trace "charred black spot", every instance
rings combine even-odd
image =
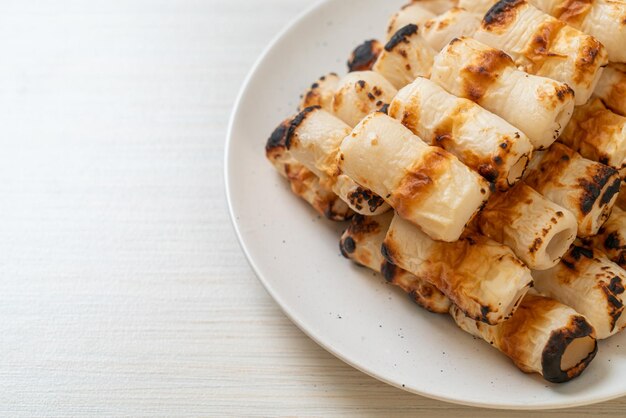
[[[590,181],[586,178],[579,178],[579,184],[584,192],[581,198],[580,205],[582,213],[587,214],[591,212],[595,203],[599,198],[603,188],[604,188],[610,179],[618,174],[617,170],[607,166],[601,166],[593,176],[592,180]],[[620,182],[618,178],[607,190],[601,200],[602,203],[608,196],[608,201],[602,204],[608,203],[619,190],[620,186]]]
[[[572,250],[570,252],[570,256],[576,260],[577,261],[581,260],[581,256],[583,256],[589,259],[593,259],[593,250],[592,250],[588,248],[577,246],[573,246]]]
[[[368,97],[371,101],[375,101],[376,99],[376,97],[370,92],[369,91],[367,95]]]
[[[608,289],[612,292],[617,295],[624,293],[625,289],[623,284],[621,278],[617,276],[616,276],[612,278],[608,287]]]
[[[604,242],[604,247],[608,249],[614,250],[618,250],[622,247],[620,238],[618,233],[616,232],[611,232],[606,238]]]
[[[501,143],[500,146],[503,149],[507,149],[508,145],[508,143],[504,142],[505,143]]]
[[[543,243],[543,242],[542,238],[536,238],[533,242],[530,248],[529,247],[529,252],[532,254],[536,252]]]
[[[353,254],[356,249],[356,244],[353,238],[349,236],[342,240],[340,246],[343,256],[350,259],[349,254]]]
[[[490,164],[483,164],[478,167],[478,173],[484,178],[491,183],[493,183],[498,179],[499,175],[499,173],[497,169]]]
[[[304,109],[290,122],[288,131],[286,136],[285,145],[289,149],[291,145],[291,141],[296,130],[304,121],[309,113],[322,108],[319,106],[312,106]]]
[[[289,122],[282,122],[273,132],[267,141],[265,148],[268,152],[273,149],[280,147],[286,147],[286,140],[289,129]]]
[[[488,315],[491,311],[491,308],[488,306],[481,306],[481,318],[480,318],[482,322],[489,323]]]
[[[408,38],[413,35],[417,33],[418,29],[418,26],[414,24],[410,24],[400,29],[396,32],[385,46],[385,51],[391,52],[395,47],[401,43],[408,43]]]
[[[357,80],[357,85],[363,89],[364,87],[365,89],[366,83],[364,80],[359,80],[358,82]]]
[[[384,200],[379,196],[375,194],[371,191],[362,187],[358,187],[354,192],[350,193],[348,197],[352,205],[357,206],[362,206],[363,202],[367,202],[367,204],[371,213],[374,213],[378,208],[384,204]]]
[[[378,111],[378,112],[386,114],[388,114],[389,104],[383,104],[379,110]]]
[[[561,263],[571,270],[575,270],[575,265],[569,261],[565,259],[563,259],[562,258]]]
[[[621,183],[621,179],[616,179],[606,190],[601,199],[601,204],[604,205],[608,204],[613,198],[618,192],[619,194]]]
[[[398,268],[396,265],[386,260],[382,262],[381,268],[381,272],[386,281],[391,283],[395,279]]]
[[[371,70],[379,55],[382,49],[378,41],[374,40],[368,40],[357,47],[352,53],[348,63],[349,72],[360,71],[366,71]]]
[[[519,3],[523,2],[523,0],[501,0],[491,7],[487,12],[484,17],[483,22],[488,25],[499,22],[503,20],[504,16],[508,11],[512,9]]]
[[[387,244],[383,243],[381,247],[381,253],[385,259],[391,263],[393,263],[393,254],[391,250]]]
[[[501,165],[503,163],[503,159],[499,156],[495,156],[493,159],[496,164],[497,165]]]
[[[312,84],[311,87],[312,89],[316,89],[319,88],[319,83],[316,82]]]
[[[573,340],[580,338],[584,338],[593,335],[593,329],[583,316],[576,316],[571,321],[567,328],[553,331],[542,354],[542,373],[544,378],[548,381],[555,383],[562,383],[570,380],[580,375],[586,368],[596,355],[598,346],[596,341],[593,350],[578,364],[569,370],[565,371],[561,370],[561,361],[566,349]]]

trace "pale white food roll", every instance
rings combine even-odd
[[[567,305],[584,315],[596,331],[598,339],[605,339],[621,331],[626,325],[626,317],[623,313],[624,309],[624,287],[626,283],[626,271],[608,259],[603,253],[598,250],[574,244],[558,265],[551,269],[542,271],[533,271],[533,276],[535,280],[535,287],[538,291]]]
[[[381,75],[372,71],[355,71],[347,74],[339,83],[333,99],[333,109],[332,113],[352,127],[361,121],[368,114],[379,109],[390,102],[397,93],[396,88],[386,79]]]
[[[581,154],[585,158],[608,165],[621,171],[626,167],[626,117],[617,114],[608,109],[599,98],[592,98],[587,104],[575,108],[572,118],[558,141]]]
[[[583,238],[595,235],[609,216],[620,188],[621,180],[618,171],[606,165],[586,159],[563,144],[555,143],[549,150],[536,152],[525,173],[524,181],[548,199],[572,212],[578,222],[578,236]]]
[[[319,177],[324,185],[332,190],[356,212],[367,215],[374,215],[386,212],[390,209],[383,199],[370,191],[358,185],[337,170],[337,158],[340,146],[344,137],[350,133],[351,129],[343,122],[331,114],[318,107],[310,107],[305,109],[290,121],[289,127],[286,138],[286,145],[292,156]]]
[[[477,233],[468,233],[459,240],[451,243],[435,241],[416,227],[396,214],[391,224],[383,245],[383,255],[388,261],[434,285],[467,315],[476,320],[491,324],[499,323],[509,318],[523,297],[533,284],[530,270],[516,257],[510,248]]]
[[[488,46],[471,38],[457,38],[452,41],[436,56],[432,70],[431,79],[454,95],[472,100],[523,131],[528,137],[536,149],[543,149],[548,147],[558,138],[570,119],[574,108],[575,99],[573,91],[565,84],[545,77],[530,75],[517,69],[510,57],[502,51]]]
[[[266,144],[266,156],[275,168],[290,184],[292,192],[307,202],[321,215],[333,221],[344,221],[352,217],[354,213],[333,191],[322,184],[317,176],[292,157],[286,146],[286,138],[290,123],[284,121],[271,135]]]
[[[429,45],[436,51],[441,51],[452,39],[460,37],[471,37],[476,31],[481,24],[482,16],[476,13],[473,13],[462,8],[455,7],[442,14],[426,21],[420,28],[422,36]]]
[[[392,16],[388,24],[387,31],[387,40],[391,39],[399,30],[408,25],[414,25],[421,26],[426,21],[438,15],[429,10],[420,3],[422,2],[412,2],[405,5],[396,13]]]
[[[405,291],[413,301],[422,307],[434,313],[448,313],[450,306],[450,300],[435,287],[429,283],[388,262],[382,255],[381,248],[394,214],[390,212],[383,215],[369,217],[358,215],[353,218],[340,240],[340,248],[343,255],[356,263],[381,273],[387,282]]]
[[[617,206],[613,208],[611,215],[605,224],[601,228],[598,234],[588,239],[588,242],[596,248],[600,249],[609,259],[623,268],[626,268],[626,212]]]
[[[598,348],[595,331],[586,318],[571,308],[555,300],[529,292],[524,298],[521,304],[509,320],[496,325],[489,325],[475,321],[465,316],[461,310],[454,306],[451,307],[450,313],[459,327],[474,336],[483,339],[511,359],[518,368],[527,373],[538,373],[545,379],[553,383],[563,383],[578,377],[588,366],[595,356]]]
[[[366,117],[342,142],[339,159],[339,166],[342,172],[359,184],[380,196],[395,209],[400,215],[421,228],[427,234],[436,240],[453,241],[458,239],[466,225],[489,197],[489,184],[477,174],[461,163],[455,156],[440,148],[429,146],[398,121],[381,112],[376,112]]]
[[[609,60],[615,62],[626,62],[626,3],[622,0],[586,0],[582,1],[566,0],[530,0],[530,3],[539,9],[596,38],[604,45],[607,51]]]
[[[609,63],[605,47],[596,39],[541,11],[524,0],[501,0],[488,11],[475,35],[477,40],[495,48],[498,48],[509,54],[520,68],[529,73],[552,78],[567,84],[575,91],[577,106],[587,102],[594,90],[604,67]]]
[[[626,116],[626,68],[623,69],[615,64],[612,64],[606,67],[595,90],[595,94],[602,99],[606,106],[615,112],[623,116]]]
[[[527,185],[520,183],[505,193],[494,194],[487,203],[476,219],[476,225],[482,233],[491,238],[510,247],[518,257],[528,265],[531,269],[540,270],[548,269],[556,265],[568,250],[576,238],[577,232],[577,225],[575,217],[572,213],[547,199]]]
[[[316,81],[303,93],[299,107],[299,112],[309,107],[318,106],[329,112],[333,112],[333,106],[334,94],[338,87],[340,79],[336,73],[330,73],[321,77]]]
[[[390,116],[400,121],[415,134],[431,145],[442,147],[456,156],[465,164],[491,183],[495,184],[497,190],[505,191],[520,180],[531,156],[533,147],[526,135],[510,124],[472,101],[454,96],[433,82],[425,78],[419,77],[412,83],[401,90],[392,101],[388,110]]]
[[[417,25],[411,24],[400,28],[385,46],[378,58],[372,69],[383,76],[392,83],[394,87],[398,89],[403,87],[413,81],[417,76],[429,76],[436,51],[431,48],[421,35]]]

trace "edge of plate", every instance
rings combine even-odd
[[[625,395],[621,394],[597,399],[571,403],[548,403],[537,405],[499,404],[492,404],[456,398],[430,392],[409,389],[367,370],[366,367],[350,360],[325,342],[298,320],[263,276],[250,255],[238,225],[232,202],[229,177],[232,135],[236,119],[239,112],[241,103],[251,81],[260,66],[276,43],[291,31],[312,12],[320,8],[333,0],[320,0],[313,5],[307,8],[275,35],[259,56],[246,76],[237,96],[230,115],[226,136],[224,162],[224,173],[225,192],[230,220],[235,232],[237,239],[252,270],[265,289],[292,323],[317,344],[340,360],[363,373],[380,381],[404,391],[428,398],[444,402],[471,407],[498,410],[535,410],[566,409],[592,405],[618,399]]]

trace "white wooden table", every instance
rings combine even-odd
[[[25,1],[0,0],[0,416],[134,416],[157,415],[190,416],[503,416],[502,412],[470,409],[421,398],[384,385],[340,362],[315,344],[290,323],[260,285],[247,264],[231,229],[223,189],[223,148],[228,117],[241,82],[255,59],[276,32],[311,2],[304,0],[90,0]],[[625,416],[625,399],[573,411],[544,413],[549,416],[595,415]]]

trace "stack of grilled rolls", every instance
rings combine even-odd
[[[576,2],[559,0],[413,0],[393,15],[384,31],[385,40],[368,39],[349,54],[348,74],[326,73],[303,92],[298,111],[279,124],[265,144],[266,156],[293,192],[330,221],[348,223],[338,245],[343,256],[378,273],[422,308],[437,314],[448,314],[457,327],[487,342],[509,358],[523,372],[540,374],[549,382],[562,383],[581,375],[598,353],[598,341],[612,337],[626,328],[626,190],[622,192],[626,171],[626,2],[603,0]]]

